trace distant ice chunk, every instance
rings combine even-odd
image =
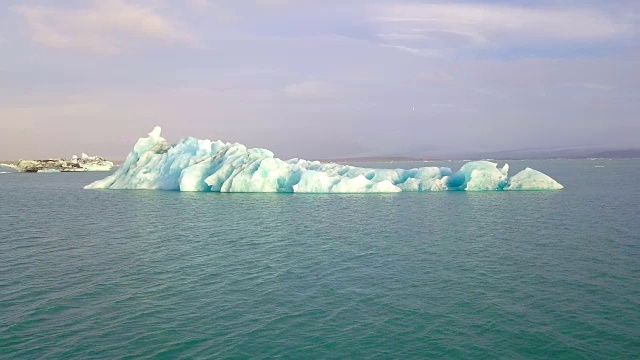
[[[82,164],[81,163],[82,168],[86,170],[86,171],[95,172],[106,172],[111,170],[114,166],[113,162],[107,161],[99,161],[97,162],[89,162]]]
[[[232,192],[347,193],[389,193],[405,191],[432,191],[451,190],[474,191],[517,190],[551,190],[562,189],[561,185],[547,175],[528,168],[512,177],[508,175],[509,168],[506,164],[500,169],[496,163],[488,161],[467,162],[457,173],[446,167],[427,167],[411,169],[374,169],[296,159],[286,161],[276,158],[271,151],[264,149],[248,149],[243,144],[185,138],[170,146],[162,136],[160,127],[155,127],[148,137],[140,138],[123,164],[112,175],[86,186],[87,189],[151,189],[189,191]]]
[[[9,168],[15,171],[20,171],[20,170],[16,165],[12,164],[8,164],[0,163],[0,168],[4,167],[5,168]],[[3,173],[7,173],[9,172],[5,172]]]
[[[505,188],[505,190],[558,190],[563,189],[562,185],[550,177],[543,173],[530,168],[527,168],[511,178],[508,185]]]
[[[37,173],[60,173],[61,171],[62,170],[54,169],[40,169],[42,170],[37,170]]]
[[[71,162],[77,164],[86,171],[110,171],[114,167],[114,163],[103,158],[99,156],[90,156],[83,152],[80,157],[73,155]]]

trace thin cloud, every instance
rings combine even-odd
[[[211,5],[208,0],[187,0],[187,5],[193,8],[198,9],[205,9],[209,7]]]
[[[450,73],[445,71],[436,71],[432,72],[424,72],[418,75],[417,79],[424,83],[440,84],[447,83],[451,83],[456,80],[454,76]]]
[[[45,46],[57,49],[80,49],[102,54],[116,54],[122,52],[132,38],[160,41],[166,43],[175,43],[195,45],[195,37],[173,22],[159,14],[153,8],[127,3],[121,0],[110,0],[100,1],[96,0],[91,8],[79,9],[63,9],[51,7],[35,6],[12,6],[11,10],[23,16],[30,28],[32,40]]]
[[[386,4],[372,7],[371,20],[379,29],[381,41],[387,41],[391,38],[398,40],[400,45],[414,47],[417,42],[425,46],[462,47],[484,47],[535,42],[588,43],[618,39],[636,31],[629,21],[596,9],[575,8],[542,8],[488,4]]]
[[[382,33],[376,35],[380,38],[391,40],[423,40],[429,39],[433,38],[424,34],[406,33]]]
[[[427,49],[415,48],[407,46],[400,45],[384,44],[379,44],[380,47],[388,48],[398,50],[409,53],[415,55],[427,57],[437,57],[441,55],[441,53],[435,50]]]
[[[613,87],[609,85],[599,83],[591,82],[581,82],[579,83],[564,83],[560,86],[574,88],[581,88],[591,90],[609,90],[613,89]]]
[[[329,83],[320,81],[309,81],[299,83],[291,84],[285,87],[283,90],[284,95],[288,97],[302,99],[319,99],[328,98],[336,95],[339,90]]]

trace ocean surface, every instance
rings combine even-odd
[[[453,192],[381,194],[236,194],[82,190],[83,186],[106,175],[102,173],[52,174],[0,174],[0,359],[70,358],[97,359],[138,358],[304,358],[639,359],[640,347],[640,160],[556,160],[552,161],[510,161],[512,174],[528,165],[546,173],[565,185],[565,190],[542,192]],[[450,166],[456,170],[461,163],[365,164],[378,167]]]

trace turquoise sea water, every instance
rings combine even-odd
[[[183,193],[155,191],[88,191],[80,188],[105,174],[0,174],[0,358],[292,358],[457,358],[492,359],[579,358],[628,359],[640,358],[640,192],[637,188],[640,160],[555,161],[509,162],[513,171],[529,166],[549,174],[565,186],[565,190],[545,192],[452,192],[348,195]],[[375,164],[378,167],[414,167],[426,164]]]

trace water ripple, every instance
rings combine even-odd
[[[79,191],[92,175],[33,177],[5,174],[0,185],[0,358],[274,358],[604,358],[635,358],[640,352],[637,325],[640,321],[640,243],[636,207],[640,197],[626,181],[634,176],[620,176],[618,187],[600,187],[601,179],[574,178],[560,169],[550,169],[568,188],[555,194],[485,193],[400,194],[391,196],[240,194],[190,194],[167,192]],[[624,174],[635,167],[611,163],[608,170]]]

